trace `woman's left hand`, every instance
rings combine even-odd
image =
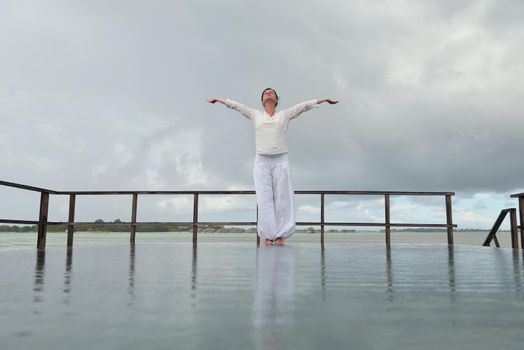
[[[319,104],[323,102],[327,102],[331,104],[335,104],[339,102],[340,101],[333,100],[329,98],[319,98],[321,99],[317,99],[317,104]]]

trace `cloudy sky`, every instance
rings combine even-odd
[[[489,228],[502,208],[518,204],[509,194],[524,191],[523,133],[524,1],[513,0],[269,1],[51,1],[5,0],[0,3],[0,179],[60,190],[222,190],[253,189],[252,166],[255,150],[253,124],[237,112],[222,105],[206,103],[206,98],[226,97],[261,109],[260,93],[266,86],[277,89],[281,109],[312,98],[329,97],[341,101],[335,105],[323,104],[291,121],[287,133],[295,189],[454,191],[453,214],[459,228]],[[327,197],[327,220],[383,221],[382,197],[332,197]],[[445,222],[443,199],[427,197],[405,198],[393,196],[392,221],[402,222]],[[190,219],[192,204],[189,197],[139,197],[139,221]],[[203,197],[201,219],[254,220],[254,197]],[[116,219],[129,220],[131,198],[82,197],[77,200],[77,220]],[[0,188],[0,217],[27,219],[36,218],[38,194]],[[316,219],[319,214],[317,196],[297,198],[298,220]],[[67,197],[51,197],[50,220],[67,220]]]

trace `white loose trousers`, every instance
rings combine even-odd
[[[294,191],[292,185],[292,175],[287,152],[276,154],[256,154],[254,162],[253,171],[254,180],[258,210],[257,228],[258,234],[261,238],[274,240],[278,237],[287,238],[291,236],[295,230],[295,210]]]

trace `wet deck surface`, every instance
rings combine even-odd
[[[256,247],[252,242],[201,242],[195,249],[190,242],[144,242],[131,249],[128,244],[107,242],[96,245],[79,245],[68,253],[64,247],[49,246],[45,254],[39,254],[33,249],[7,250],[0,252],[0,336],[4,349],[63,348],[91,349],[95,348],[132,349],[156,348],[213,349],[392,349],[435,349],[450,348],[473,349],[520,349],[524,338],[524,270],[522,253],[514,253],[511,249],[458,245],[453,248],[436,244],[395,244],[388,250],[384,244],[352,243],[326,244],[323,250],[319,244],[297,242],[283,246]]]

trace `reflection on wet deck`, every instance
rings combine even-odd
[[[248,243],[202,243],[197,246],[187,243],[145,244],[134,247],[122,244],[82,247],[73,250],[51,249],[45,251],[11,251],[0,254],[0,276],[3,282],[3,292],[0,301],[1,336],[11,349],[38,345],[42,348],[65,347],[64,339],[73,334],[81,349],[100,346],[138,348],[154,344],[160,347],[175,343],[184,348],[247,348],[272,349],[346,348],[350,346],[369,348],[416,348],[421,340],[430,348],[455,347],[480,349],[503,345],[514,349],[524,338],[522,334],[524,303],[522,253],[513,250],[462,246],[423,245],[342,244],[324,247],[308,244],[292,244],[281,246],[254,246]]]

